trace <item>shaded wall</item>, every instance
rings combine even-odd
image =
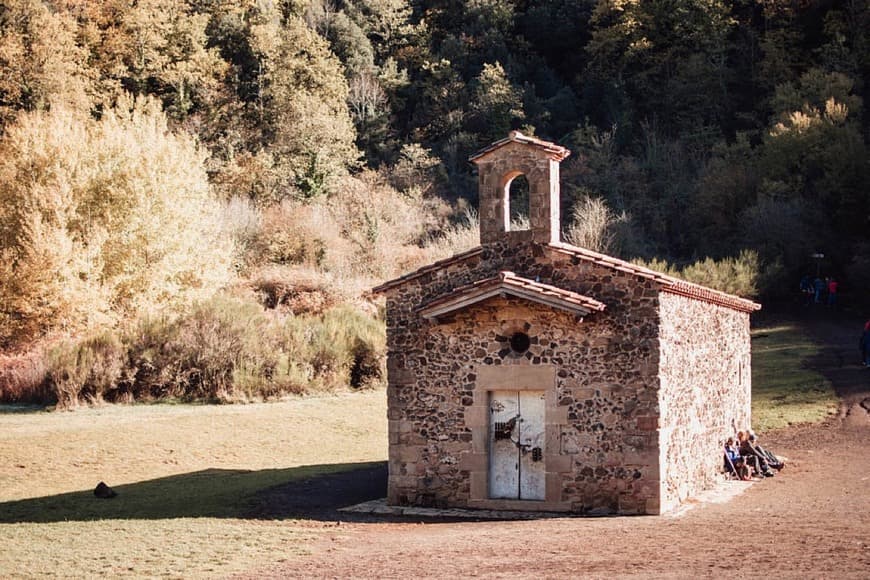
[[[734,433],[732,425],[745,430],[750,424],[751,384],[749,314],[673,294],[662,293],[659,300],[660,305],[661,385],[659,396],[661,413],[660,443],[663,469],[662,490],[663,509],[667,510],[712,484],[721,469],[723,440]]]

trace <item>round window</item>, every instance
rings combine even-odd
[[[527,351],[529,347],[531,342],[529,337],[526,333],[518,332],[512,335],[510,339],[510,345],[512,350],[517,353],[521,354]]]

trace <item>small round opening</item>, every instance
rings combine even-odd
[[[521,354],[527,351],[530,345],[530,339],[528,335],[521,332],[517,332],[512,335],[510,339],[510,345],[512,350],[517,353]]]

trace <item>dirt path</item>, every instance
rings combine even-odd
[[[476,522],[356,521],[337,525],[326,517],[316,517],[311,526],[333,526],[331,533],[313,547],[311,555],[288,567],[252,572],[256,577],[419,578],[459,576],[560,578],[593,577],[676,577],[867,578],[870,573],[870,427],[870,371],[857,364],[854,342],[842,324],[822,318],[810,320],[812,331],[829,345],[813,364],[832,380],[844,404],[839,416],[820,426],[798,426],[767,435],[762,442],[791,460],[779,476],[760,482],[725,504],[702,504],[678,517],[561,518],[526,521]]]

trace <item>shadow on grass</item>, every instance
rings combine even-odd
[[[53,407],[44,405],[17,403],[0,403],[0,415],[7,414],[32,414],[46,412]]]
[[[92,490],[0,503],[0,524],[32,522],[37,523],[123,519],[161,519],[207,517],[217,518],[341,520],[336,509],[386,496],[387,462],[321,465],[255,471],[212,469],[113,487],[119,496],[111,499],[97,499]]]
[[[848,312],[828,311],[814,313],[804,317],[803,325],[809,335],[819,347],[818,353],[803,362],[806,366],[815,370],[829,380],[838,396],[848,405],[870,396],[870,370],[861,365],[861,356],[858,345],[865,319]]]

